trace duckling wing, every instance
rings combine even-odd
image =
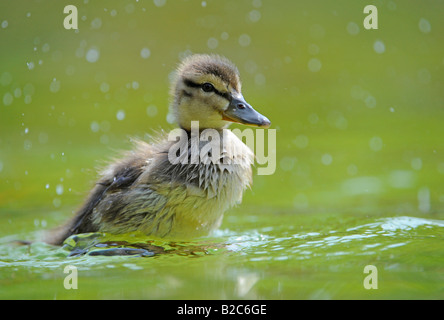
[[[98,181],[96,185],[91,192],[87,200],[72,222],[72,225],[70,229],[71,234],[87,232],[93,232],[98,231],[99,228],[93,223],[92,218],[93,211],[101,202],[106,200],[111,194],[120,193],[130,188],[139,177],[143,171],[143,167],[139,165],[130,165],[128,166],[122,166],[116,171],[112,177],[105,177]]]
[[[101,173],[101,177],[89,194],[89,196],[75,216],[64,225],[47,235],[45,241],[54,244],[60,244],[68,237],[73,234],[89,232],[95,232],[99,231],[100,227],[94,220],[94,214],[95,208],[111,195],[124,192],[130,188],[140,176],[146,166],[147,166],[152,155],[152,146],[142,141],[134,141],[136,145],[135,151],[127,152],[122,159],[115,161],[104,169]]]

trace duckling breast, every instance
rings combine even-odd
[[[209,153],[202,153],[198,163],[190,163],[192,147],[190,140],[187,146],[190,153],[188,157],[188,163],[178,163],[174,164],[165,156],[158,159],[146,174],[148,180],[146,184],[155,189],[156,193],[165,199],[164,213],[158,214],[158,219],[165,221],[162,233],[174,238],[185,238],[191,235],[198,236],[207,234],[220,226],[225,211],[241,202],[243,193],[252,183],[252,167],[254,156],[250,149],[235,135],[227,129],[221,137],[220,156],[211,158],[219,161],[211,161],[205,156],[212,157],[215,150],[205,148],[208,142],[199,142],[199,151],[209,150]],[[144,233],[152,233],[155,231],[145,229]]]
[[[139,142],[135,152],[127,153],[123,159],[115,162],[102,172],[102,177],[81,210],[68,226],[65,236],[75,233],[100,231],[118,234],[139,231],[149,236],[182,240],[206,235],[220,226],[225,211],[241,202],[243,193],[252,183],[252,167],[254,156],[250,149],[228,129],[221,138],[220,155],[206,154],[219,161],[208,161],[203,152],[199,162],[171,162],[167,154],[173,143],[164,140],[150,146]],[[208,140],[198,144],[198,151],[206,150],[215,151],[207,148]],[[192,151],[191,141],[186,141],[186,150]],[[186,157],[191,161],[191,153]]]

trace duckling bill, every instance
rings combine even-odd
[[[214,55],[193,55],[182,61],[172,82],[170,110],[178,126],[190,135],[193,121],[198,121],[199,130],[213,129],[220,133],[220,161],[193,162],[171,162],[168,155],[174,143],[163,137],[158,137],[156,141],[150,144],[142,141],[136,141],[134,150],[126,153],[122,158],[112,163],[101,172],[99,179],[91,191],[85,202],[76,215],[63,226],[50,235],[46,242],[60,245],[69,235],[92,232],[104,232],[116,234],[138,231],[153,237],[183,240],[206,235],[221,225],[224,211],[241,202],[243,193],[252,183],[252,166],[254,159],[254,154],[240,139],[228,130],[224,130],[232,122],[258,127],[266,128],[270,127],[270,121],[247,103],[242,95],[240,78],[238,70],[234,64],[225,58]],[[206,147],[206,141],[200,141],[198,145],[199,151]],[[191,150],[191,139],[187,139],[187,148]]]

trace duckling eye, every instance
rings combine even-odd
[[[210,92],[214,91],[215,88],[214,87],[211,83],[204,83],[202,86],[202,90],[205,92]]]

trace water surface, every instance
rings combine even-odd
[[[378,1],[379,30],[365,30],[363,24],[365,3],[357,1],[268,1],[264,0],[230,1],[84,1],[70,1],[79,8],[79,31],[63,29],[63,5],[54,5],[53,1],[0,2],[0,226],[0,298],[51,299],[88,298],[177,299],[379,299],[444,299],[444,184],[444,84],[443,1]],[[174,128],[168,121],[168,90],[170,74],[182,57],[195,52],[224,54],[238,65],[243,81],[243,95],[252,106],[270,119],[276,132],[276,171],[271,175],[255,176],[253,188],[245,194],[242,205],[226,213],[221,229],[210,237],[182,243],[155,240],[133,235],[126,239],[105,235],[104,242],[83,242],[83,254],[70,256],[70,250],[37,242],[25,246],[11,240],[36,240],[38,233],[61,224],[76,211],[94,182],[96,169],[119,151],[131,148],[130,137],[147,138],[154,130]],[[90,252],[118,247],[121,241],[154,246],[160,251],[153,256],[93,256]],[[78,267],[78,290],[66,290],[63,285],[65,265]],[[364,289],[365,266],[377,267],[378,289]]]

